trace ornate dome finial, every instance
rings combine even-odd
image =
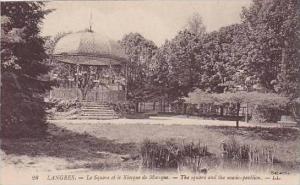
[[[90,13],[89,27],[88,31],[91,32],[93,32],[92,27],[93,22],[92,21],[92,10]]]

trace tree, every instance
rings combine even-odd
[[[185,96],[190,92],[197,88],[199,88],[209,92],[223,92],[224,87],[217,86],[223,82],[221,78],[222,73],[226,72],[224,67],[225,61],[221,60],[221,45],[218,32],[214,32],[200,36],[190,32],[188,29],[180,32],[170,41],[166,41],[164,45],[160,47],[154,56],[152,62],[155,67],[152,71],[154,71],[153,76],[153,82],[156,88],[160,89],[161,94],[167,94],[169,100],[172,101]]]
[[[202,41],[202,47],[200,52],[197,57],[201,63],[201,69],[202,73],[201,77],[202,85],[198,87],[208,92],[222,93],[226,91],[231,91],[240,86],[247,86],[252,85],[255,81],[253,74],[249,73],[245,67],[247,62],[248,52],[251,47],[250,46],[248,38],[248,30],[246,24],[235,24],[220,28],[220,30],[209,33],[204,35]]]
[[[149,97],[146,95],[149,90],[149,85],[150,87],[148,76],[149,78],[150,72],[151,59],[154,54],[157,48],[153,41],[148,40],[138,33],[131,33],[126,35],[125,35],[121,41],[121,44],[124,49],[129,59],[127,70],[127,84],[128,92],[127,96],[130,101],[136,103],[136,110],[138,110],[138,103],[142,101],[146,101]]]
[[[172,101],[178,98],[184,97],[191,91],[196,88],[199,83],[199,72],[200,62],[197,58],[197,54],[200,52],[201,46],[201,39],[196,35],[186,30],[178,32],[175,38],[170,41],[166,41],[164,45],[160,47],[152,61],[155,65],[153,76],[153,82],[159,87],[161,94],[168,94],[168,99]]]
[[[153,58],[152,62],[154,65],[152,80],[153,84],[159,92],[160,96],[167,98],[169,102],[185,96],[197,87],[203,84],[201,78],[203,71],[200,67],[206,64],[202,61],[199,57],[202,47],[202,38],[205,33],[205,27],[202,22],[202,19],[199,13],[194,13],[188,20],[187,24],[185,29],[181,31],[170,41],[166,41],[164,45],[160,47]]]
[[[166,94],[170,95],[171,89],[171,85],[170,87],[172,76],[172,72],[170,69],[169,62],[168,64],[168,59],[171,55],[171,51],[169,46],[170,42],[166,41],[166,43],[159,48],[155,53],[151,59],[150,72],[150,79],[152,91],[151,92],[151,99],[155,101],[155,99],[158,99],[165,96],[165,94]]]
[[[211,33],[204,35],[202,43],[202,48],[201,52],[197,56],[201,62],[201,64],[199,70],[200,73],[199,78],[200,84],[197,86],[207,92],[219,92],[219,93],[224,91],[224,87],[219,85],[224,81],[225,75],[224,77],[225,67],[226,61],[222,59],[222,45],[219,32],[216,32],[216,31]]]
[[[1,2],[1,66],[2,70],[1,75],[1,102],[2,106],[1,111],[1,136],[25,136],[42,135],[46,128],[46,114],[45,110],[46,106],[42,95],[49,90],[52,84],[49,80],[45,79],[44,75],[48,73],[50,67],[46,65],[47,55],[44,48],[44,39],[39,35],[40,29],[39,25],[46,14],[50,12],[49,10],[43,10],[44,3],[40,2]]]
[[[206,29],[203,23],[201,15],[199,13],[195,13],[190,17],[189,18],[187,22],[186,29],[190,31],[192,33],[196,35],[201,37],[202,36],[205,34],[206,30]]]
[[[300,89],[300,74],[299,49],[300,51],[299,42],[300,35],[299,34],[300,19],[299,12],[299,1],[295,0],[279,1],[281,0],[254,0],[252,4],[248,9],[244,8],[242,15],[242,19],[245,24],[248,25],[250,31],[249,40],[249,45],[251,45],[251,50],[249,50],[247,69],[256,76],[263,86],[270,91],[279,93],[288,96],[293,99],[294,98],[299,97]]]

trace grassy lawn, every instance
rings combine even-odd
[[[82,123],[70,124],[50,124],[48,134],[42,138],[2,139],[1,148],[5,153],[4,161],[15,160],[16,164],[24,162],[25,158],[30,158],[30,162],[27,162],[27,167],[39,163],[43,163],[43,158],[45,164],[50,163],[55,164],[55,168],[66,169],[75,169],[82,168],[102,170],[107,169],[111,170],[118,169],[139,169],[140,159],[124,161],[123,157],[139,155],[140,144],[146,139],[154,141],[162,141],[172,139],[179,143],[200,142],[208,146],[208,151],[220,157],[221,153],[220,146],[221,142],[234,136],[237,141],[261,147],[271,146],[275,148],[275,155],[278,160],[285,164],[293,164],[297,170],[300,162],[299,129],[283,128],[274,128],[242,127],[238,129],[233,127],[221,126],[174,125],[129,124],[91,124],[83,120]],[[62,159],[64,164],[60,164]],[[49,161],[45,159],[54,159]]]

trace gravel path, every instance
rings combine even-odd
[[[230,126],[234,127],[236,126],[236,122],[235,121],[213,120],[205,120],[201,118],[197,117],[190,117],[182,116],[164,117],[160,117],[154,116],[156,117],[151,117],[148,119],[123,119],[101,120],[70,120],[66,119],[54,120],[49,120],[50,123],[60,124],[64,124],[68,123],[73,124],[80,124],[84,122],[91,124],[108,124],[106,123],[113,124],[150,124],[171,125],[191,125],[212,126]],[[266,128],[277,127],[281,127],[281,125],[277,123],[268,123],[262,124],[252,123],[248,123],[241,121],[239,123],[240,128],[241,127],[262,127]]]

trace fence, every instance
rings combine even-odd
[[[172,108],[171,104],[168,103],[163,101],[159,101],[155,102],[140,102],[139,105],[139,112],[149,112],[153,111],[158,112],[162,112],[166,113],[175,112],[171,110],[173,109]]]
[[[231,117],[236,117],[236,113],[237,111],[235,106],[223,106],[208,104],[201,104],[177,103],[173,103],[171,104],[165,101],[158,101],[154,102],[140,102],[139,105],[139,112],[152,112],[152,111],[164,113],[171,113],[182,114],[207,117],[222,117],[226,118]],[[249,107],[247,111],[246,105],[242,104],[239,111],[239,117],[245,117],[247,113],[248,117],[251,117],[252,111]]]
[[[236,113],[237,111],[235,106],[222,106],[206,104],[201,104],[197,105],[193,104],[184,104],[182,109],[183,113],[188,114],[202,116],[215,116],[213,115],[220,116],[236,116]],[[248,111],[246,105],[241,105],[240,109],[239,110],[239,116],[245,116],[247,112],[249,116],[250,113],[251,115],[251,111],[248,107]]]
[[[112,90],[105,90],[98,88],[94,88],[88,92],[85,99],[86,101],[90,101],[102,103],[117,103],[124,102],[125,100],[125,95],[124,91]],[[50,98],[54,98],[61,99],[69,100],[76,99],[83,100],[83,97],[81,91],[77,88],[55,88],[50,91]]]

